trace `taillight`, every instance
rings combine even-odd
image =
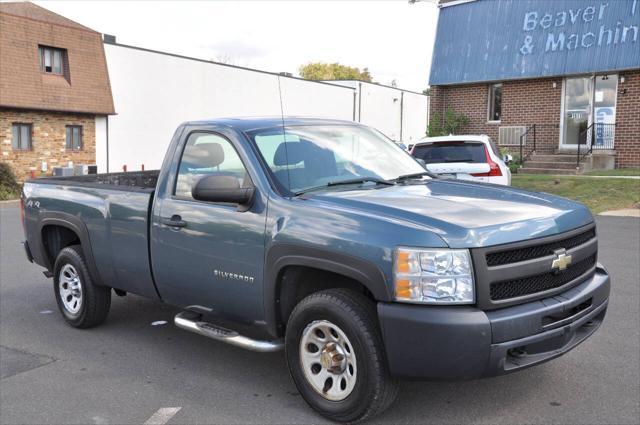
[[[485,145],[485,152],[486,160],[490,167],[490,171],[486,173],[475,173],[470,175],[477,177],[496,177],[503,176],[499,165],[492,160],[488,151],[487,147]]]
[[[26,231],[25,215],[24,204],[24,200],[22,196],[21,195],[20,202],[20,208],[21,222],[23,227],[23,231],[27,232]]]

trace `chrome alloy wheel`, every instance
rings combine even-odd
[[[82,288],[80,278],[74,266],[70,264],[65,264],[62,268],[59,275],[59,294],[65,308],[70,314],[77,314],[80,310],[82,306]]]
[[[314,390],[327,400],[336,401],[342,401],[350,395],[356,385],[357,369],[356,357],[351,344],[345,333],[337,326],[327,320],[318,320],[312,322],[304,329],[300,343],[300,361],[305,377]]]

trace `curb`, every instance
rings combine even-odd
[[[16,200],[8,200],[0,201],[0,208],[18,206],[19,204],[19,199],[14,199]]]
[[[601,216],[625,217],[627,217],[640,218],[640,209],[634,208],[629,208],[631,209],[626,209],[607,211],[602,212],[597,215]]]

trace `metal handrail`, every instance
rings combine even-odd
[[[520,153],[520,167],[522,167],[524,163],[529,157],[533,153],[535,153],[536,149],[536,124],[532,124],[531,126],[527,127],[524,133],[520,135],[519,145]],[[523,140],[529,132],[533,132],[533,149],[525,156],[523,152],[524,146]]]
[[[616,123],[591,123],[585,130],[581,131],[578,137],[576,165],[576,169],[579,170],[580,164],[588,155],[592,154],[593,150],[608,150],[614,148],[614,139]],[[581,145],[586,145],[587,149],[584,153],[581,153]]]

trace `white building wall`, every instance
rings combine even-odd
[[[400,141],[401,95],[402,91],[371,84],[363,83],[360,87],[361,93],[359,102],[361,106],[359,117],[361,123],[374,127],[393,140]]]
[[[120,171],[126,163],[128,170],[139,170],[143,163],[146,169],[159,168],[176,127],[181,123],[187,121],[220,117],[280,115],[281,111],[278,79],[282,88],[283,108],[285,115],[301,115],[353,120],[353,90],[333,85],[305,81],[252,70],[248,70],[133,48],[105,43],[105,51],[113,96],[117,115],[109,117],[108,130],[108,159],[106,137],[98,139],[96,144],[98,172]]]
[[[107,116],[95,116],[95,132],[96,154],[96,164],[106,164],[106,154],[107,132]],[[106,172],[106,167],[101,170]]]
[[[291,78],[281,78],[280,82],[282,90],[283,102],[283,111],[285,115],[294,116],[310,116],[324,118],[331,118],[342,119],[352,121],[354,112],[354,90],[350,90],[340,86],[315,82],[311,82],[303,80]]]
[[[402,141],[406,143],[412,143],[421,138],[425,137],[428,123],[429,96],[393,87],[352,80],[330,82],[356,89],[355,120],[378,129],[388,137],[396,141]],[[400,116],[402,108],[402,117]]]
[[[426,136],[429,113],[429,96],[424,95],[411,92],[404,92],[403,97],[402,141],[407,144],[412,144]]]

